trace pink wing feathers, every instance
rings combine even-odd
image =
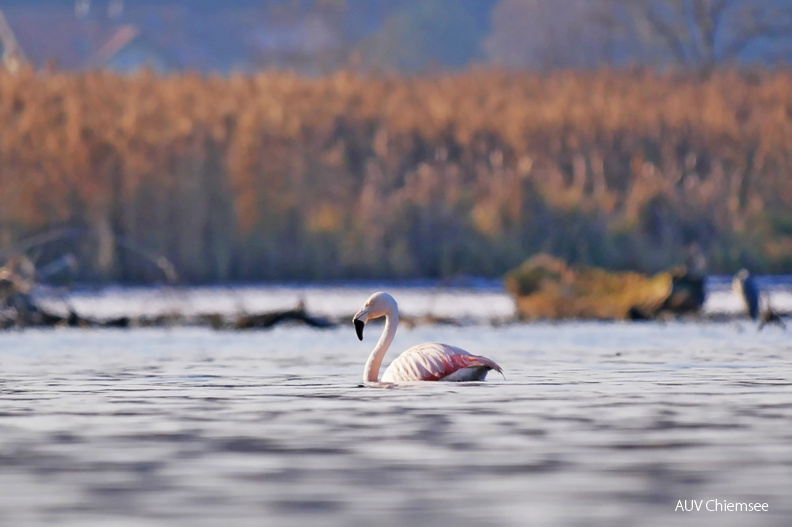
[[[443,344],[431,343],[425,343],[410,348],[397,357],[386,370],[381,378],[381,382],[430,381],[438,381],[453,375],[454,380],[474,380],[479,379],[471,373],[471,379],[466,379],[459,376],[460,370],[486,368],[486,370],[492,369],[502,374],[500,366],[493,361],[485,357],[473,355],[457,347]]]

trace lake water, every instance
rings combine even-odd
[[[471,325],[401,328],[386,362],[402,349],[423,341],[447,342],[490,357],[503,365],[506,378],[491,374],[484,384],[427,383],[390,387],[361,387],[362,366],[382,326],[371,326],[361,344],[351,326],[327,330],[283,326],[264,332],[215,331],[198,328],[114,330],[34,330],[0,332],[0,526],[116,526],[403,525],[582,526],[753,525],[786,526],[792,524],[792,332],[770,326],[759,332],[748,321],[732,322],[483,324],[476,320],[510,314],[508,299],[495,287],[471,289],[392,288],[405,311],[473,316]],[[246,308],[275,305],[268,291],[285,303],[307,296],[308,307],[333,314],[356,310],[371,288],[261,288],[242,292]],[[156,294],[146,289],[74,294],[82,309],[139,309],[132,299]],[[717,500],[721,502],[765,502],[769,512],[677,512],[678,500]],[[190,306],[218,307],[222,293],[193,289]],[[714,310],[730,306],[723,282],[712,296],[726,304],[708,304]],[[769,292],[783,305],[790,293],[783,284]],[[173,294],[160,302],[173,309]]]

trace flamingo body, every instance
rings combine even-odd
[[[502,373],[500,366],[490,359],[472,354],[458,347],[436,343],[424,343],[409,348],[397,357],[388,367],[382,377],[381,382],[392,383],[418,381],[473,381],[484,380],[488,371],[495,370]],[[395,335],[398,324],[398,306],[391,295],[380,292],[371,296],[364,306],[353,319],[360,340],[366,321],[384,316],[386,320],[385,328],[377,344],[368,359],[364,372],[364,380],[368,382],[377,382],[380,365]]]
[[[483,380],[489,370],[493,369],[502,373],[501,368],[493,361],[484,357],[473,355],[460,348],[444,344],[434,343],[424,343],[412,347],[400,354],[386,369],[381,378],[381,382],[438,381],[462,381]]]

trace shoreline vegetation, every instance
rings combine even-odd
[[[26,328],[105,328],[124,329],[147,328],[203,327],[223,331],[267,330],[280,326],[304,326],[320,330],[349,326],[353,313],[337,316],[325,316],[312,313],[301,303],[292,308],[262,312],[206,313],[189,314],[173,311],[162,313],[100,317],[82,315],[70,305],[55,310],[33,303],[23,311],[17,310],[11,315],[0,311],[0,330],[22,330]],[[682,316],[667,312],[653,318],[572,316],[560,317],[524,317],[517,313],[511,316],[479,317],[448,317],[429,314],[418,316],[407,314],[400,315],[400,323],[409,329],[418,326],[464,326],[485,325],[496,327],[518,324],[584,322],[665,323],[674,320],[707,323],[743,322],[756,325],[759,331],[768,324],[786,330],[786,321],[792,316],[792,312],[772,311],[772,318],[754,322],[743,312],[694,312]]]
[[[23,304],[16,302],[12,309],[0,309],[0,330],[22,330],[28,328],[112,328],[116,329],[202,327],[225,331],[267,330],[284,325],[289,327],[304,326],[320,330],[349,326],[354,313],[339,315],[321,315],[313,312],[301,302],[291,308],[263,311],[212,312],[187,313],[173,310],[165,312],[158,310],[146,314],[122,315],[108,317],[85,315],[61,298],[56,304],[61,304],[53,310],[53,301],[42,303],[35,297],[26,297]],[[792,312],[774,310],[768,313],[771,317],[754,323],[743,311],[693,311],[681,314],[665,311],[653,317],[640,317],[581,314],[561,316],[546,313],[542,316],[528,316],[521,312],[520,302],[516,299],[516,312],[510,316],[475,317],[471,316],[454,317],[429,314],[415,316],[408,313],[400,314],[400,323],[407,328],[422,326],[466,326],[485,325],[497,327],[517,324],[583,322],[665,323],[673,320],[704,323],[743,322],[756,325],[759,330],[768,325],[786,329],[786,323],[792,316]]]
[[[651,276],[633,272],[611,272],[598,268],[576,268],[548,255],[540,254],[527,260],[504,276],[503,287],[513,302],[513,311],[478,315],[446,316],[430,311],[418,316],[402,312],[401,321],[408,327],[423,325],[489,325],[493,327],[535,321],[666,321],[683,318],[700,322],[736,321],[748,315],[761,329],[766,325],[777,325],[785,329],[784,319],[792,314],[774,309],[768,298],[745,270],[738,273],[732,284],[733,292],[743,297],[746,312],[704,311],[707,277],[695,271],[681,267]],[[308,310],[302,295],[292,308],[249,310],[233,286],[224,286],[234,298],[234,309],[223,308],[214,301],[202,309],[178,308],[171,304],[167,309],[147,301],[144,311],[126,308],[119,313],[117,309],[89,314],[77,308],[64,288],[46,288],[37,282],[45,274],[37,270],[32,262],[15,257],[11,264],[0,268],[0,330],[34,327],[110,328],[181,327],[207,327],[217,330],[263,330],[283,324],[325,329],[349,324],[352,313],[324,315]],[[185,285],[148,287],[159,292],[163,299],[175,300]],[[435,294],[449,286],[438,284]]]
[[[228,281],[447,278],[463,275],[499,277],[530,256],[544,251],[572,265],[653,273],[684,263],[693,245],[705,257],[708,273],[731,274],[743,266],[758,274],[792,272],[792,69],[771,72],[724,70],[706,76],[636,69],[533,74],[486,70],[421,77],[361,76],[346,72],[314,79],[279,72],[219,77],[188,74],[160,77],[148,71],[127,77],[108,73],[0,72],[0,248],[53,228],[81,229],[89,234],[78,239],[54,240],[35,250],[40,263],[72,252],[80,263],[75,278],[82,281],[133,283],[163,281],[162,271],[118,241],[125,240],[171,261],[185,284]]]

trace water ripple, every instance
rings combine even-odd
[[[471,333],[506,370],[507,380],[495,376],[484,383],[362,386],[360,379],[367,350],[349,331],[314,332],[302,329],[241,335],[192,330],[64,331],[0,334],[0,525],[132,526],[289,525],[526,525],[788,525],[792,512],[787,489],[792,488],[792,345],[783,333],[737,334],[730,325],[668,324],[663,326],[596,324],[529,325],[500,328],[425,328],[396,337],[401,348],[423,339],[464,343]],[[769,514],[674,514],[679,499],[719,499],[769,502]]]

